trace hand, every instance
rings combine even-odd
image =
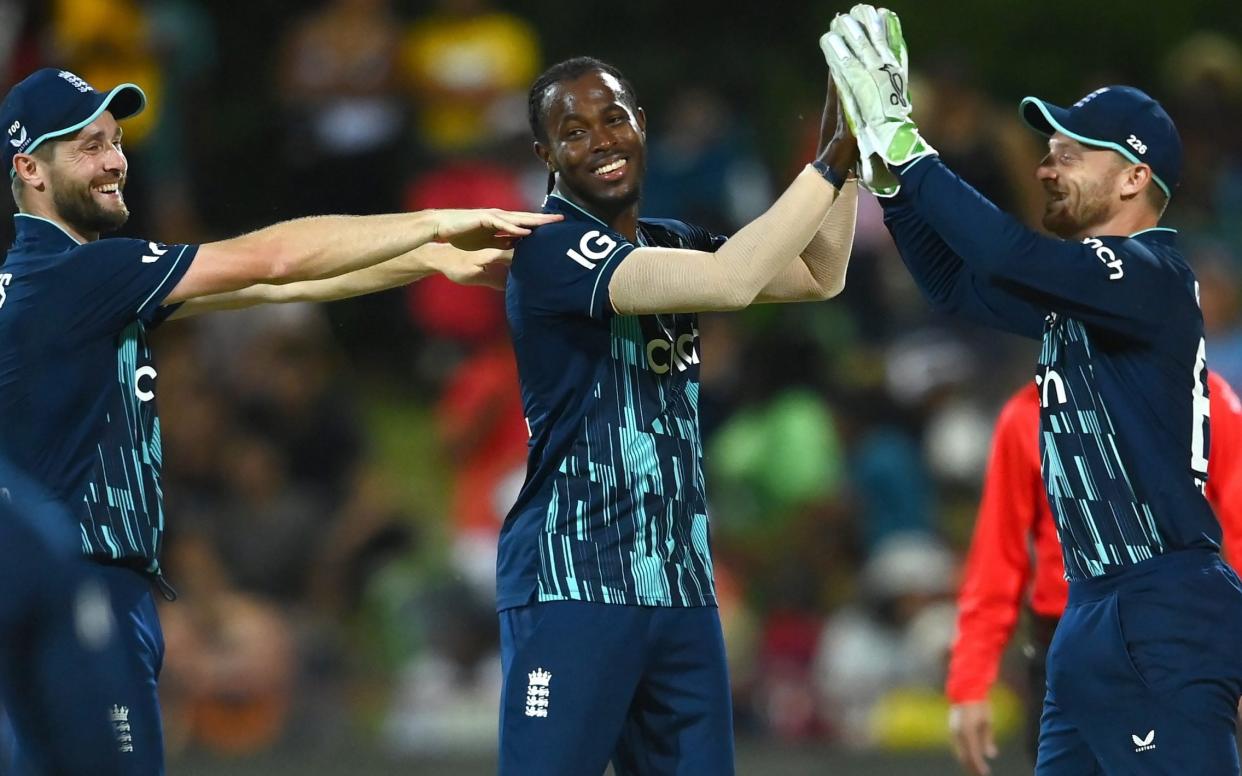
[[[911,117],[906,48],[898,17],[886,9],[877,9],[868,5],[858,5],[847,15],[839,15],[833,21],[829,32],[820,38],[820,42],[842,100],[846,114],[857,136],[863,160],[863,181],[876,193],[886,197],[895,194],[899,186],[897,179],[872,160],[874,156],[885,165],[898,165],[936,152],[921,137]]]
[[[447,242],[462,250],[472,251],[489,248],[508,249],[517,238],[529,235],[532,229],[538,226],[561,220],[562,216],[558,214],[544,214],[493,209],[434,211],[437,222],[433,239],[440,242]]]
[[[503,290],[507,279],[508,269],[513,257],[513,250],[488,249],[473,251],[466,251],[444,246],[436,260],[436,269],[451,281],[460,285],[477,285]]]
[[[818,159],[827,164],[843,181],[859,161],[859,153],[857,141],[847,121],[839,99],[835,82],[829,77],[827,94],[821,124],[821,135]]]
[[[950,710],[949,725],[952,736],[953,747],[957,758],[967,772],[976,776],[985,776],[991,772],[986,760],[997,757],[998,751],[994,741],[992,726],[990,701],[985,700],[953,705]]]

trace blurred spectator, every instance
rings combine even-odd
[[[762,213],[773,201],[767,171],[755,154],[746,130],[731,113],[720,96],[705,87],[686,87],[668,102],[667,116],[660,122],[664,127],[650,147],[643,193],[643,211],[652,216],[674,218],[702,225],[719,233],[730,234]]]
[[[955,559],[934,537],[917,532],[890,535],[877,547],[863,568],[859,579],[860,601],[834,614],[824,626],[816,659],[816,679],[825,715],[838,736],[851,745],[870,745],[882,740],[888,715],[878,716],[873,712],[886,698],[904,690],[922,689],[938,695],[954,625],[954,612],[951,600],[955,582]],[[934,733],[924,729],[923,736],[942,742],[941,717],[930,717],[926,724],[935,728]]]
[[[292,214],[349,213],[368,214],[394,211],[401,170],[399,151],[403,135],[404,111],[398,72],[398,23],[391,12],[388,0],[330,0],[321,8],[301,18],[283,41],[278,81],[285,114],[285,162],[290,177],[286,203]]]
[[[538,73],[541,55],[537,35],[531,24],[516,16],[493,8],[489,0],[437,0],[434,11],[415,20],[406,31],[402,52],[404,74],[413,91],[418,113],[417,121],[420,141],[434,154],[476,149],[505,135],[526,133],[526,91]]]
[[[1195,250],[1189,257],[1199,282],[1200,302],[1204,317],[1207,358],[1211,368],[1225,378],[1231,385],[1242,379],[1242,290],[1238,262],[1219,245],[1208,245]]]
[[[258,598],[237,591],[229,581],[218,557],[205,539],[189,533],[166,549],[167,566],[180,582],[181,596],[177,603],[161,606],[161,619],[167,650],[161,685],[168,749],[172,750],[194,744],[224,754],[242,754],[267,748],[279,738],[287,722],[298,663],[289,625],[278,610]]]
[[[528,435],[517,379],[516,359],[502,329],[496,328],[491,342],[481,345],[450,376],[436,411],[441,438],[453,469],[452,514],[457,563],[471,582],[488,596],[494,595],[497,540],[502,522],[517,497],[526,473]]]

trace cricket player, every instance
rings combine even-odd
[[[639,218],[639,201],[646,160],[646,118],[632,86],[617,69],[592,58],[576,58],[552,66],[529,90],[529,115],[536,153],[549,170],[551,189],[543,209],[565,217],[517,243],[505,297],[531,439],[527,477],[499,539],[498,588],[504,678],[500,726],[500,773],[504,776],[599,776],[611,761],[617,774],[733,774],[731,698],[713,580],[698,412],[700,352],[696,312],[737,310],[756,302],[823,300],[838,294],[844,283],[856,212],[856,183],[844,181],[856,157],[831,95],[825,109],[819,158],[806,168],[768,211],[728,239],[679,221]]]
[[[1136,88],[1119,85],[1095,90],[1067,109],[1030,97],[1020,107],[1027,124],[1048,137],[1048,153],[1035,172],[1047,194],[1044,225],[1056,238],[1037,233],[997,208],[944,166],[911,119],[904,40],[895,14],[857,5],[850,15],[837,17],[821,43],[870,166],[864,177],[884,198],[885,220],[911,273],[930,301],[945,310],[1043,342],[1034,379],[1040,391],[1041,468],[1069,579],[1068,602],[1050,647],[1036,774],[1238,774],[1234,732],[1242,678],[1242,583],[1220,557],[1221,529],[1206,499],[1210,407],[1202,320],[1195,277],[1176,247],[1176,232],[1158,223],[1181,172],[1181,140],[1161,104]]]
[[[1029,639],[1023,649],[1030,679],[1026,724],[1031,756],[1035,756],[1042,705],[1047,649],[1066,603],[1068,591],[1057,533],[1040,474],[1039,428],[1039,389],[1031,383],[1014,394],[1001,411],[994,434],[980,508],[959,593],[957,633],[950,656],[946,693],[951,702],[950,723],[955,753],[969,774],[989,774],[988,758],[996,756],[989,691],[997,676],[1003,651],[1013,633],[1024,598],[1029,594]],[[1206,494],[1222,526],[1226,555],[1235,571],[1242,562],[1242,403],[1223,377],[1209,370],[1211,446]]]
[[[151,590],[153,584],[173,599],[159,562],[165,522],[160,475],[162,452],[155,399],[158,374],[146,341],[147,331],[169,317],[272,301],[336,299],[398,285],[438,270],[462,282],[485,282],[511,240],[560,215],[450,210],[359,217],[327,216],[282,223],[233,239],[196,246],[100,237],[124,224],[128,215],[123,193],[127,172],[120,121],[139,113],[146,103],[142,90],[129,83],[101,93],[70,71],[43,68],[13,87],[0,106],[0,159],[9,172],[17,208],[15,239],[0,274],[0,452],[76,513],[81,551],[103,565],[121,641],[131,658],[122,691],[107,704],[128,709],[129,740],[123,754],[127,775],[163,773],[163,744],[156,687],[164,646]],[[237,183],[264,170],[257,156],[238,160]]]

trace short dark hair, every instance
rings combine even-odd
[[[548,68],[532,84],[528,97],[528,119],[533,136],[537,140],[546,140],[547,136],[544,121],[547,94],[551,87],[566,80],[573,80],[592,72],[603,72],[616,78],[621,84],[625,99],[631,108],[637,108],[637,96],[631,84],[617,67],[592,57],[581,56],[565,60]]]

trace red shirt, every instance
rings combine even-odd
[[[1031,609],[1038,614],[1057,618],[1064,610],[1068,593],[1061,550],[1041,477],[1039,443],[1039,404],[1037,387],[1032,383],[1015,394],[1005,405],[997,423],[977,521],[958,598],[958,634],[951,653],[946,692],[953,704],[984,700],[997,675],[1001,656],[1016,624],[1022,599],[1029,587]],[[1242,403],[1229,385],[1215,373],[1209,372],[1210,404],[1209,476],[1206,494],[1221,523],[1227,557],[1234,567],[1242,569]]]

